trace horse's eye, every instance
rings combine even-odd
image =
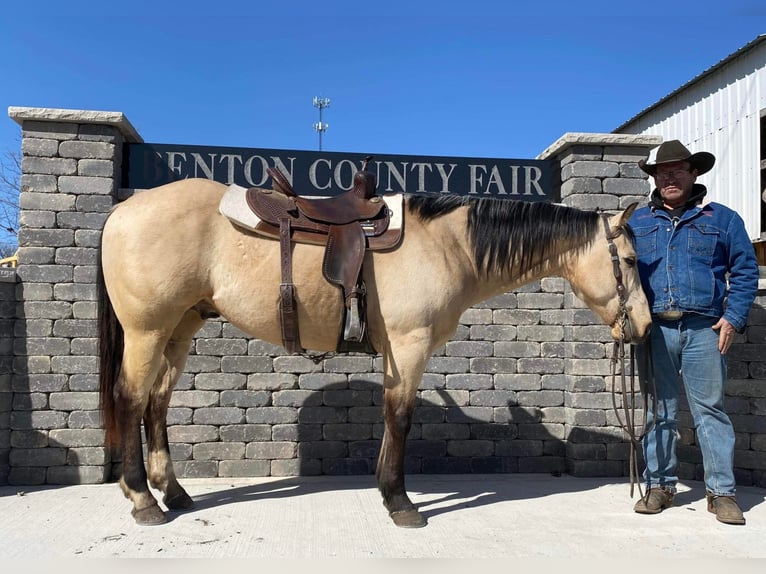
[[[636,257],[632,256],[628,256],[630,257],[625,257],[624,260],[627,266],[630,267],[634,267],[636,264]]]

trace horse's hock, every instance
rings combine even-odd
[[[11,108],[8,114],[22,126],[22,180],[18,267],[0,278],[0,458],[0,482],[21,485],[95,483],[113,479],[119,472],[119,462],[105,446],[98,411],[96,271],[100,232],[111,206],[134,192],[123,188],[123,143],[142,139],[121,113],[22,108]],[[431,358],[421,385],[408,444],[407,473],[565,472],[581,476],[629,476],[629,447],[612,407],[609,330],[574,296],[565,280],[549,277],[465,311],[453,338]],[[286,354],[282,348],[249,337],[223,320],[210,320],[195,339],[184,374],[172,398],[168,419],[172,456],[178,477],[229,477],[373,473],[383,426],[380,357],[361,354],[335,355],[316,364],[305,357]],[[650,186],[636,164],[659,141],[655,138],[608,134],[566,134],[540,155],[555,161],[554,180],[562,202],[573,207],[614,211],[645,198]],[[730,351],[727,406],[737,433],[735,464],[738,484],[766,486],[766,357],[763,342],[766,331],[766,293],[758,293],[746,333]],[[701,459],[689,410],[681,413],[680,477],[701,479]]]

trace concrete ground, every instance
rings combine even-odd
[[[410,530],[395,527],[384,509],[373,476],[336,476],[246,479],[190,479],[180,480],[197,504],[191,511],[169,513],[167,525],[138,527],[130,515],[131,506],[116,484],[30,487],[0,486],[0,556],[4,559],[119,558],[470,558],[619,559],[623,565],[660,558],[690,558],[706,561],[724,558],[766,558],[766,490],[752,487],[738,488],[738,499],[747,519],[747,526],[723,525],[706,508],[703,483],[683,482],[674,507],[656,516],[638,515],[631,510],[639,491],[631,499],[626,479],[579,478],[541,474],[510,474],[502,475],[408,475],[408,493],[429,521],[425,528]]]

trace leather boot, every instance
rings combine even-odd
[[[720,496],[707,493],[707,499],[708,511],[715,514],[718,521],[727,524],[744,525],[746,521],[740,508],[734,496]]]
[[[655,514],[659,513],[664,509],[673,506],[674,494],[670,491],[661,487],[656,487],[648,490],[645,494],[634,506],[634,511],[641,514]]]

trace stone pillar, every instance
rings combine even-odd
[[[116,199],[122,167],[123,142],[142,140],[122,113],[70,110],[10,107],[9,116],[22,126],[22,167],[16,321],[14,331],[12,393],[9,426],[10,449],[8,483],[29,485],[46,484],[99,483],[108,478],[109,456],[104,446],[98,411],[98,386],[96,282],[97,258],[102,226]]]
[[[609,331],[566,285],[565,308],[569,311],[565,334],[566,373],[565,408],[565,433],[567,472],[577,476],[620,476],[628,473],[629,447],[612,407],[610,361],[613,343]],[[661,143],[661,137],[614,134],[590,134],[568,133],[543,152],[538,159],[553,159],[557,164],[553,173],[560,173],[560,180],[556,183],[562,203],[572,207],[589,210],[601,210],[612,213],[625,208],[632,202],[644,203],[650,190],[646,174],[638,168],[637,162],[647,157],[649,149]]]

